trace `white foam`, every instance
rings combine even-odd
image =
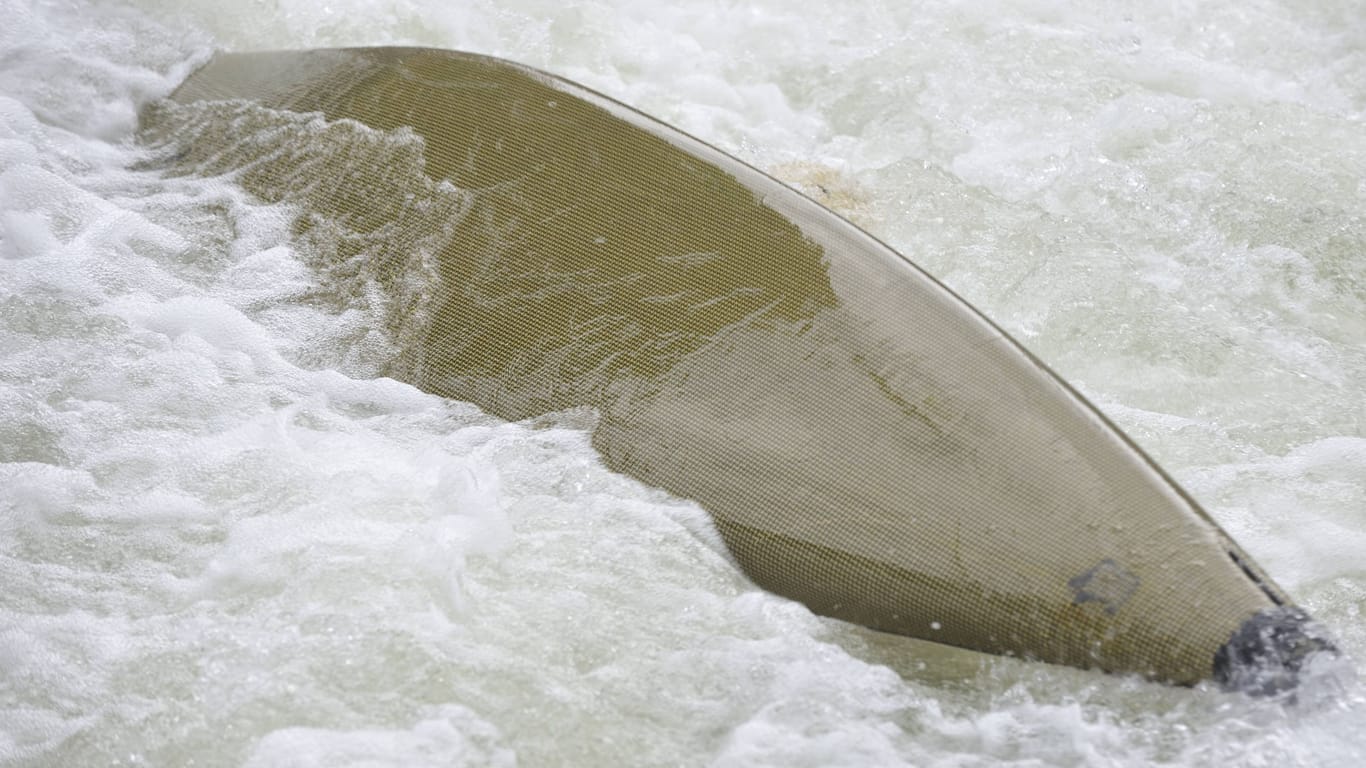
[[[298,727],[281,729],[265,736],[254,748],[244,764],[249,768],[325,768],[338,765],[402,765],[417,768],[436,768],[453,765],[479,765],[491,768],[510,768],[517,765],[515,751],[505,746],[506,741],[494,726],[463,707],[447,705],[435,709],[427,718],[414,723],[411,729],[352,729],[344,730]]]
[[[270,7],[143,1],[134,8],[4,2],[0,12],[0,462],[0,761],[21,764],[336,764],[1103,765],[1287,763],[1357,766],[1366,752],[1358,723],[1366,705],[1359,682],[1319,706],[1294,708],[890,640],[819,618],[744,581],[699,508],[604,471],[588,441],[595,417],[580,411],[513,426],[375,375],[374,307],[324,308],[307,301],[318,283],[289,240],[294,211],[253,200],[227,182],[131,170],[144,156],[129,137],[140,105],[166,91],[215,44],[237,49],[407,42],[469,49],[511,57],[580,79],[770,167],[828,165],[864,194],[879,232],[1017,332],[1144,442],[1276,576],[1332,627],[1354,658],[1366,657],[1363,572],[1363,297],[1356,279],[1366,211],[1362,18],[1335,4],[1221,3],[1131,9],[1127,16],[1080,2],[828,6],[611,3],[286,2]]]

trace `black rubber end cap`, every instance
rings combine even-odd
[[[1214,678],[1225,690],[1236,691],[1258,696],[1273,696],[1293,689],[1299,684],[1302,672],[1311,658],[1322,653],[1337,657],[1338,651],[1319,624],[1299,607],[1281,606],[1260,611],[1242,624],[1216,653],[1214,659]]]

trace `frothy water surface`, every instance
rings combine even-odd
[[[0,765],[255,765],[1359,765],[1366,757],[1366,689],[1333,670],[1295,706],[971,654],[859,630],[754,589],[736,570],[698,507],[604,470],[587,442],[595,415],[578,411],[511,425],[382,377],[387,306],[334,300],[292,229],[297,211],[250,197],[224,176],[163,177],[134,138],[139,108],[171,90],[209,51],[400,43],[471,49],[544,67],[616,96],[773,172],[862,223],[978,305],[1084,391],[1159,459],[1286,588],[1333,629],[1358,672],[1366,651],[1366,103],[1366,19],[1349,3],[1222,3],[1118,10],[1064,2],[880,4],[701,3],[679,9],[639,3],[287,3],[262,7],[144,1],[130,5],[0,2],[0,405]]]

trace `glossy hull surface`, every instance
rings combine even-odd
[[[174,173],[227,174],[261,199],[296,205],[295,238],[340,301],[383,301],[393,353],[388,375],[513,420],[585,405],[601,414],[593,442],[610,467],[698,502],[709,511],[739,564],[757,583],[829,615],[883,630],[975,649],[1190,684],[1212,677],[1218,650],[1253,616],[1290,601],[1183,491],[1091,406],[1002,331],[909,261],[834,214],[733,158],[594,92],[529,68],[478,55],[419,49],[359,49],[286,53],[220,54],[144,117],[142,135]]]

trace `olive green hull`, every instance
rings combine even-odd
[[[585,404],[601,412],[593,442],[610,467],[701,503],[712,515],[737,561],[757,583],[826,614],[892,632],[978,649],[1189,684],[1211,677],[1215,653],[1251,615],[1289,601],[1184,493],[1089,404],[989,321],[898,254],[801,195],[711,147],[584,88],[531,69],[482,56],[420,49],[359,50],[219,55],[144,117],[143,140],[169,149],[165,163],[175,172],[228,173],[259,198],[299,205],[295,235],[327,279],[380,292],[395,353],[386,373],[513,420]]]

